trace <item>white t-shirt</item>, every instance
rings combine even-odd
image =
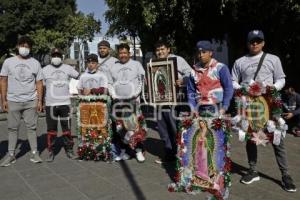
[[[70,105],[71,104],[69,88],[69,83],[71,78],[78,78],[79,74],[72,66],[66,64],[62,64],[62,65],[58,67],[54,67],[53,65],[48,65],[42,69],[42,76],[44,80],[44,83],[46,87],[46,93],[45,98],[46,106],[68,105]]]

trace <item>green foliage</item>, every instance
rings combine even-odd
[[[17,38],[21,35],[30,35],[34,42],[33,52],[40,60],[54,47],[59,47],[62,49],[67,49],[74,39],[79,39],[83,41],[92,40],[95,34],[100,32],[101,25],[100,21],[95,20],[93,14],[85,15],[82,13],[76,13],[76,0],[30,0],[32,1],[24,0],[18,0],[14,1],[8,0],[0,0],[0,56],[9,52],[9,50],[15,47],[17,42]]]
[[[9,0],[1,0],[0,3],[0,54],[1,56],[4,52],[8,52],[8,49],[15,47],[17,40],[19,35],[25,35],[30,33],[30,32],[42,29],[59,31],[60,32],[64,32],[64,19],[69,15],[73,15],[76,10],[76,5],[75,0],[30,0],[32,1],[24,0],[17,0],[13,1]]]
[[[100,32],[101,22],[94,19],[94,18],[93,14],[85,15],[84,14],[79,12],[78,14],[74,15],[70,15],[67,17],[65,25],[69,32],[71,38],[75,38],[84,41],[91,41],[94,37],[95,33],[99,33]]]
[[[195,43],[200,39],[227,39],[230,46],[230,62],[245,53],[246,36],[248,31],[252,29],[261,29],[265,32],[266,38],[266,50],[276,54],[282,58],[284,65],[292,66],[296,64],[296,53],[299,52],[300,40],[300,5],[298,0],[275,0],[271,2],[258,0],[158,0],[106,0],[109,9],[106,13],[106,21],[110,22],[109,34],[130,34],[135,33],[141,38],[142,49],[144,52],[153,50],[153,45],[159,38],[167,38],[176,49],[178,54],[180,54],[191,60],[195,51]]]
[[[33,50],[34,54],[47,54],[51,48],[57,47],[63,49],[68,46],[69,42],[69,37],[68,39],[67,34],[64,34],[64,33],[52,30],[47,30],[43,28],[44,29],[39,29],[35,31],[30,32],[29,36],[33,39],[35,45],[33,46]]]

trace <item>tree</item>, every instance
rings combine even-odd
[[[64,22],[66,17],[70,15],[74,15],[76,10],[76,0],[31,0],[32,1],[24,0],[17,0],[13,1],[9,0],[0,0],[0,55],[3,55],[3,53],[8,53],[9,49],[14,48],[16,45],[17,39],[19,35],[25,35],[35,31],[44,29],[47,30],[54,30],[62,33],[65,32]]]
[[[273,2],[257,0],[163,0],[159,1],[153,0],[129,0],[125,1],[115,0],[106,0],[109,9],[106,13],[106,20],[110,23],[109,34],[130,34],[133,30],[140,38],[143,52],[150,51],[153,49],[153,44],[161,37],[167,38],[175,48],[176,52],[192,61],[195,50],[195,43],[200,39],[226,39],[229,45],[230,59],[230,64],[238,57],[245,53],[246,39],[247,32],[253,29],[259,29],[263,30],[266,36],[266,50],[279,55],[283,62],[283,65],[288,75],[292,77],[295,71],[297,56],[300,46],[300,7],[299,0],[273,0]]]
[[[84,68],[84,64],[82,52],[83,46],[85,42],[90,41],[94,38],[95,33],[99,33],[100,31],[101,26],[101,22],[94,19],[94,18],[93,14],[85,15],[84,14],[79,12],[78,14],[71,16],[71,15],[66,19],[66,23],[65,24],[67,29],[68,29],[70,36],[70,38],[75,39],[75,41],[79,43],[79,64],[81,68]]]

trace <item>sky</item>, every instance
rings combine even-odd
[[[77,10],[78,10],[86,14],[93,13],[96,19],[100,19],[101,23],[101,34],[104,35],[108,29],[108,25],[109,24],[105,23],[104,13],[108,8],[105,2],[105,0],[76,0],[77,4]]]

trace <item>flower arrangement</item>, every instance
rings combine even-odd
[[[284,120],[281,116],[282,112],[282,102],[280,93],[275,87],[271,86],[267,86],[262,83],[252,81],[249,85],[245,85],[239,89],[235,90],[235,101],[236,107],[239,112],[232,120],[233,129],[239,136],[239,141],[246,141],[250,140],[258,145],[265,145],[270,142],[276,145],[280,144],[281,137],[285,137],[287,128],[287,126]],[[259,108],[265,113],[256,113],[256,115],[252,115],[254,110]],[[258,124],[261,124],[261,126],[253,126]]]
[[[100,102],[105,106],[108,116],[110,112],[111,98],[106,95],[97,95],[93,96],[91,95],[89,96],[78,96],[77,103],[77,129],[78,143],[79,141],[77,152],[80,160],[92,160],[96,161],[100,160],[109,161],[112,159],[111,150],[112,128],[112,123],[110,117],[108,117],[105,126],[100,128],[97,124],[92,126],[84,127],[81,121],[84,116],[81,116],[83,110],[80,110],[80,104],[84,104],[88,106],[91,105],[94,107],[101,106],[96,104]]]

